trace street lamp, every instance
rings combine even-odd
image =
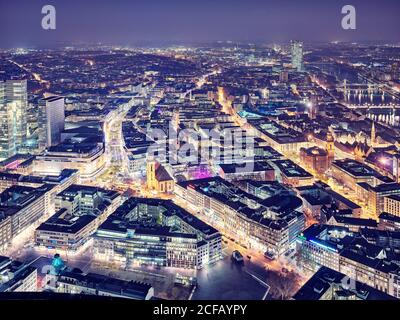
[[[386,157],[383,157],[379,158],[379,163],[384,166],[386,166],[388,163],[388,159]]]

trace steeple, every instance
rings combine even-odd
[[[147,166],[146,174],[147,182],[147,186],[148,190],[154,190],[156,187],[156,172],[155,174],[156,167],[156,163],[154,159],[149,159],[148,158],[146,168]]]
[[[330,129],[329,127],[327,134],[326,143],[326,150],[328,154],[328,157],[332,159],[334,158],[334,138]]]
[[[372,124],[371,133],[371,146],[374,146],[376,143],[376,132],[375,123],[373,120]]]

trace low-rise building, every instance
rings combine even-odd
[[[225,235],[233,238],[242,245],[262,252],[269,251],[277,255],[283,254],[290,246],[304,227],[305,223],[305,219],[303,213],[295,210],[291,206],[274,208],[273,203],[269,203],[267,198],[263,200],[242,190],[238,187],[227,181],[219,177],[205,179],[188,181],[177,183],[175,190],[176,195],[185,202],[214,227]],[[301,206],[301,199],[300,204],[294,203],[295,207]]]
[[[78,183],[78,170],[63,169],[59,174],[53,175],[25,175],[13,173],[0,172],[0,192],[14,185],[26,186],[33,187],[39,187],[45,184],[53,185],[55,186],[54,191],[55,193],[59,193],[71,185]]]
[[[357,232],[362,228],[370,228],[374,229],[377,228],[378,224],[376,220],[372,219],[364,219],[360,218],[343,216],[338,215],[334,215],[327,219],[327,220],[326,224],[336,226],[346,227],[347,228],[351,231]]]
[[[35,232],[35,241],[38,246],[43,246],[49,248],[56,248],[75,251],[79,249],[89,240],[91,235],[96,231],[98,226],[120,205],[121,201],[120,195],[117,192],[89,186],[73,185],[56,195],[55,201],[57,212],[51,217],[37,228]]]
[[[131,174],[136,174],[144,176],[146,172],[146,165],[149,147],[155,143],[150,137],[145,134],[141,132],[134,126],[133,122],[128,121],[124,121],[122,125],[122,133],[124,141],[124,148],[126,155],[128,169]]]
[[[249,179],[260,181],[271,181],[275,180],[275,171],[273,167],[269,163],[265,161],[258,161],[256,162],[246,162],[239,164],[219,164],[219,175],[224,179],[230,181]]]
[[[37,269],[33,267],[18,261],[12,260],[11,258],[0,256],[0,292],[37,292]]]
[[[32,173],[33,167],[33,162],[35,158],[35,156],[27,154],[17,154],[0,162],[0,171],[6,171],[12,173],[28,175]]]
[[[38,219],[50,213],[50,207],[52,190],[54,186],[46,184],[36,188],[24,186],[19,186],[15,185],[3,191],[0,195],[0,249],[5,249],[15,237],[24,231],[33,224],[38,221]]]

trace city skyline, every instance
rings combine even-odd
[[[392,0],[376,1],[363,1],[355,0],[351,3],[356,9],[357,30],[343,30],[341,26],[342,14],[342,7],[348,3],[341,1],[320,2],[312,0],[304,1],[299,5],[293,1],[260,0],[242,1],[183,1],[179,0],[163,1],[130,1],[120,0],[112,2],[96,1],[95,11],[93,1],[85,1],[77,3],[56,0],[51,3],[56,8],[57,26],[55,30],[42,30],[41,25],[43,3],[39,1],[26,1],[20,0],[7,3],[3,0],[0,4],[3,14],[0,26],[4,31],[0,36],[0,44],[5,47],[54,47],[67,44],[79,45],[101,43],[112,45],[148,45],[159,46],[169,44],[197,44],[221,41],[255,42],[260,43],[287,42],[295,38],[305,42],[338,41],[347,42],[364,41],[398,42],[400,39],[397,31],[400,25],[397,17],[400,7],[398,2]]]

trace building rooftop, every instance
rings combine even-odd
[[[94,289],[98,291],[106,292],[110,294],[121,295],[133,299],[144,300],[148,297],[150,290],[152,287],[151,285],[146,283],[133,281],[127,281],[109,277],[107,276],[94,273],[83,274],[75,272],[69,271],[63,271],[60,275],[57,281],[63,283],[72,284],[88,288]]]
[[[130,229],[136,232],[154,232],[159,234],[170,235],[172,236],[174,232],[171,228],[161,225],[157,219],[149,219],[143,220],[140,216],[146,216],[149,207],[155,207],[159,208],[163,215],[167,217],[175,217],[190,225],[193,229],[207,237],[219,234],[217,230],[180,207],[175,204],[170,200],[147,198],[129,198],[112,214],[108,218],[99,228],[105,230],[114,230],[120,232],[126,232]],[[148,207],[146,210],[144,206]],[[132,214],[136,211],[135,215]],[[194,235],[188,235],[191,237]]]
[[[5,170],[13,170],[21,167],[25,167],[30,165],[33,161],[35,158],[35,156],[26,154],[17,154],[0,162],[0,168],[4,169]]]
[[[191,188],[202,194],[215,199],[227,205],[245,217],[263,225],[278,230],[283,229],[288,227],[289,222],[295,219],[303,217],[303,213],[293,210],[293,208],[297,208],[301,201],[296,197],[290,197],[282,203],[281,207],[274,202],[267,199],[263,200],[256,196],[242,190],[233,184],[219,177],[213,177],[211,178],[178,182],[179,185],[185,188]],[[284,198],[278,196],[275,200]]]
[[[255,127],[259,130],[264,134],[275,141],[280,144],[284,144],[295,143],[306,142],[306,139],[304,135],[292,129],[286,128],[280,125],[275,122],[262,119],[260,120],[249,120],[249,123]]]
[[[331,217],[338,223],[339,223],[347,225],[365,227],[376,228],[378,225],[377,221],[373,219],[366,219],[351,217],[342,216],[338,215],[338,216]]]
[[[321,148],[317,147],[312,147],[308,148],[302,148],[299,150],[308,156],[312,157],[321,156],[319,157],[327,156],[327,151]]]
[[[0,172],[0,180],[7,180],[24,183],[49,184],[57,184],[62,183],[70,178],[74,175],[78,173],[78,170],[68,169],[64,169],[57,175],[42,175],[44,176],[27,175],[8,173],[4,172]]]
[[[225,174],[229,174],[236,173],[240,174],[241,173],[262,172],[267,171],[271,171],[275,170],[273,168],[268,162],[264,161],[258,161],[256,162],[248,162],[241,164],[219,164],[219,166]]]
[[[69,198],[72,199],[76,196],[79,195],[85,196],[86,194],[89,195],[99,194],[103,199],[104,200],[112,200],[118,197],[119,195],[118,191],[110,190],[98,187],[83,185],[79,185],[75,184],[70,186],[58,194],[57,195],[56,197],[67,199]]]
[[[96,215],[87,215],[75,216],[71,214],[64,208],[62,208],[46,221],[39,226],[36,230],[43,231],[48,231],[62,233],[67,233],[74,234],[78,232],[87,225],[91,222],[96,219]]]
[[[43,196],[50,190],[55,186],[45,184],[37,188],[24,186],[14,185],[3,191],[0,195],[0,221],[8,216],[14,215],[21,210],[38,199]]]
[[[347,172],[351,175],[357,177],[373,177],[381,175],[376,171],[370,167],[357,161],[349,159],[345,159],[343,160],[335,160],[332,164],[337,167]]]
[[[276,165],[281,172],[287,177],[292,178],[311,178],[314,176],[290,160],[276,160],[272,162],[272,163]]]
[[[373,188],[374,191],[378,193],[390,192],[391,191],[399,191],[400,193],[400,184],[398,183],[392,182],[394,183],[384,183],[377,186]],[[400,200],[400,197],[399,198]]]

